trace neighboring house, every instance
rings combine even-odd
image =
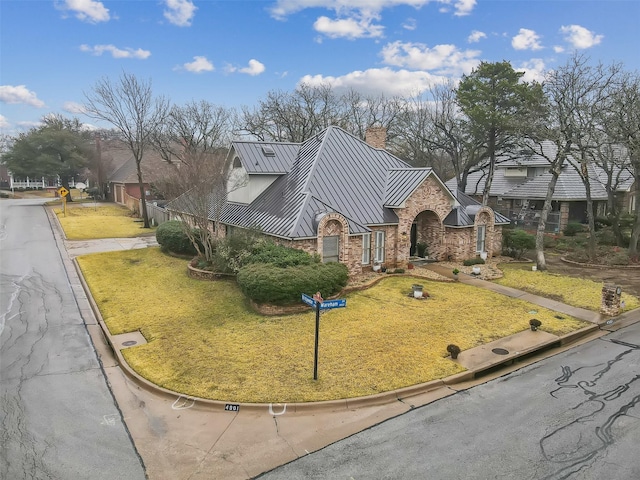
[[[109,200],[127,207],[137,214],[141,214],[141,194],[137,174],[137,166],[134,158],[130,157],[108,177],[108,190]],[[141,165],[142,177],[144,182],[145,197],[147,201],[152,201],[157,198],[152,191],[151,184],[156,181],[162,178],[169,173],[171,167],[159,157],[151,152],[144,155]]]
[[[226,235],[237,229],[257,229],[280,243],[320,255],[323,262],[338,261],[347,264],[351,274],[360,273],[379,262],[391,267],[406,267],[419,242],[426,243],[430,258],[437,260],[473,258],[483,252],[490,256],[501,252],[502,226],[510,221],[464,194],[456,196],[444,185],[431,168],[413,168],[384,149],[386,133],[383,129],[370,130],[367,134],[367,143],[337,127],[330,127],[302,144],[237,141],[232,143],[228,156],[229,163],[232,167],[226,201],[218,208],[212,204],[209,219],[219,227],[219,235]]]
[[[490,191],[489,206],[508,217],[516,224],[535,227],[546,197],[548,186],[552,177],[549,171],[549,163],[543,156],[532,156],[500,161],[496,164]],[[560,231],[571,221],[587,223],[587,203],[585,186],[579,174],[572,165],[568,164],[563,167],[557,182],[552,199],[552,209],[548,222],[548,230]],[[595,215],[605,215],[607,206],[606,172],[596,164],[590,162],[587,166]],[[637,206],[633,194],[633,176],[629,168],[616,171],[616,179],[613,183],[618,200],[624,212],[633,212]],[[470,174],[468,178],[465,193],[474,198],[481,199],[485,186],[486,172],[481,170]],[[450,189],[457,189],[457,183],[455,178],[445,182]]]

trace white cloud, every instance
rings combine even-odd
[[[457,75],[470,72],[479,62],[478,57],[481,51],[473,50],[460,51],[453,45],[443,44],[430,48],[420,43],[402,43],[398,41],[387,44],[380,52],[385,64],[419,70],[434,70],[440,74]]]
[[[596,35],[591,31],[579,25],[570,25],[568,26],[563,26],[559,29],[561,33],[565,34],[565,40],[571,44],[575,49],[584,49],[592,47],[601,43],[601,42],[604,37],[603,35]]]
[[[190,26],[196,11],[197,7],[193,4],[191,0],[167,0],[165,1],[167,8],[164,12],[164,17],[171,23],[178,26]]]
[[[321,85],[328,84],[337,91],[353,89],[363,93],[377,95],[381,93],[390,96],[405,96],[418,94],[430,88],[435,84],[447,82],[447,77],[433,75],[424,71],[393,70],[387,67],[380,69],[370,69],[363,71],[355,71],[339,77],[316,75],[307,75],[301,78],[299,82],[314,85]]]
[[[565,48],[559,45],[557,45],[553,47],[554,52],[557,53],[563,53],[565,50]]]
[[[110,20],[110,15],[109,10],[104,6],[102,2],[93,0],[65,0],[55,4],[57,9],[64,10],[68,10],[75,13],[75,17],[82,21],[90,23],[106,22]]]
[[[348,38],[348,39],[381,37],[384,31],[384,26],[371,24],[374,18],[349,18],[333,20],[325,16],[321,16],[314,23],[314,29],[318,32],[325,35],[330,38]]]
[[[319,17],[313,27],[319,32],[325,34],[331,38],[337,38],[344,37],[348,38],[377,37],[381,36],[384,26],[372,24],[374,20],[380,20],[380,13],[385,9],[406,5],[417,9],[431,2],[436,2],[445,6],[445,11],[453,7],[455,16],[469,15],[476,4],[476,0],[278,0],[270,10],[272,17],[284,21],[288,16],[306,9],[315,8],[321,8],[332,10],[337,14],[335,20],[324,16]],[[402,26],[412,30],[410,22]]]
[[[512,38],[512,47],[516,50],[539,50],[543,48],[539,41],[540,37],[535,31],[525,28],[521,28],[518,34]]]
[[[533,58],[528,61],[521,63],[519,67],[513,67],[517,71],[522,71],[525,73],[520,79],[527,82],[537,81],[536,82],[542,83],[545,77],[545,65],[543,59]]]
[[[135,50],[130,48],[121,49],[112,45],[99,45],[91,46],[84,44],[79,47],[81,51],[90,53],[95,56],[100,56],[106,52],[111,53],[112,57],[118,59],[123,58],[146,59],[151,55],[151,51],[140,49],[141,48]]]
[[[72,114],[83,114],[87,111],[86,110],[82,104],[77,102],[69,101],[63,103],[63,109],[64,110]]]
[[[416,29],[417,27],[417,23],[416,19],[412,18],[408,18],[402,25],[403,28],[407,30],[412,31]]]
[[[0,114],[0,128],[4,129],[10,127],[10,124],[6,117]]]
[[[477,43],[482,39],[487,38],[487,36],[484,32],[476,30],[473,30],[467,39],[468,43]]]
[[[40,108],[44,107],[45,103],[39,99],[37,97],[36,93],[27,89],[26,85],[11,86],[13,85],[2,85],[0,88],[0,101],[9,104],[25,104]]]
[[[215,69],[213,63],[209,61],[206,57],[202,56],[194,56],[194,61],[186,63],[179,67],[177,67],[173,70],[183,69],[193,73],[200,73],[208,71],[214,71]]]
[[[464,16],[469,15],[477,3],[476,0],[459,0],[454,3],[455,9],[455,16]],[[442,0],[446,3],[450,2]]]
[[[228,73],[233,73],[235,72],[247,74],[253,76],[259,75],[264,72],[266,68],[262,63],[254,59],[248,61],[248,66],[241,68],[230,65],[227,65],[225,69]]]

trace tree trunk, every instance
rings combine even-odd
[[[544,254],[544,236],[546,228],[547,219],[552,207],[552,199],[560,172],[561,172],[563,160],[559,160],[558,165],[553,166],[550,170],[552,176],[549,183],[545,199],[539,220],[536,235],[536,262],[538,271],[543,271],[547,270],[546,261]]]
[[[150,228],[147,209],[146,200],[146,195],[145,186],[142,175],[141,168],[141,160],[136,159],[137,173],[139,187],[141,198],[141,213],[143,221],[143,228]]]

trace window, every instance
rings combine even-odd
[[[372,234],[368,233],[363,234],[362,249],[362,265],[366,265],[370,264],[371,258],[371,235]]]
[[[242,166],[241,159],[240,161],[239,157],[235,157],[233,161],[233,168],[241,168]]]
[[[322,259],[323,263],[332,262],[339,262],[339,236],[328,236],[323,238],[323,250]]]
[[[486,251],[485,248],[486,226],[484,225],[478,225],[477,229],[477,233],[476,252],[482,252]]]
[[[384,262],[385,258],[385,231],[375,231],[375,248],[374,261],[380,263]]]

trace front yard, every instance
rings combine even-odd
[[[53,207],[67,238],[71,240],[82,240],[106,238],[130,238],[153,233],[155,229],[144,229],[141,219],[135,217],[130,210],[125,207],[116,205],[103,206],[87,204],[78,204],[68,203],[65,216],[63,205],[59,204]]]
[[[315,316],[312,311],[282,317],[265,317],[254,313],[233,281],[207,282],[190,279],[186,274],[186,262],[163,254],[157,248],[82,256],[77,260],[112,335],[139,330],[150,343],[122,350],[126,360],[137,372],[157,385],[198,397],[237,402],[305,402],[369,395],[445,377],[461,371],[462,367],[446,358],[446,346],[453,342],[465,350],[529,328],[528,321],[534,316],[543,322],[541,329],[558,335],[584,327],[584,323],[531,304],[458,283],[437,282],[404,276],[390,276],[371,288],[347,295],[347,308],[330,311],[322,316],[320,329],[319,380],[313,381],[313,363]],[[409,297],[413,283],[422,283],[430,296],[426,301]]]

